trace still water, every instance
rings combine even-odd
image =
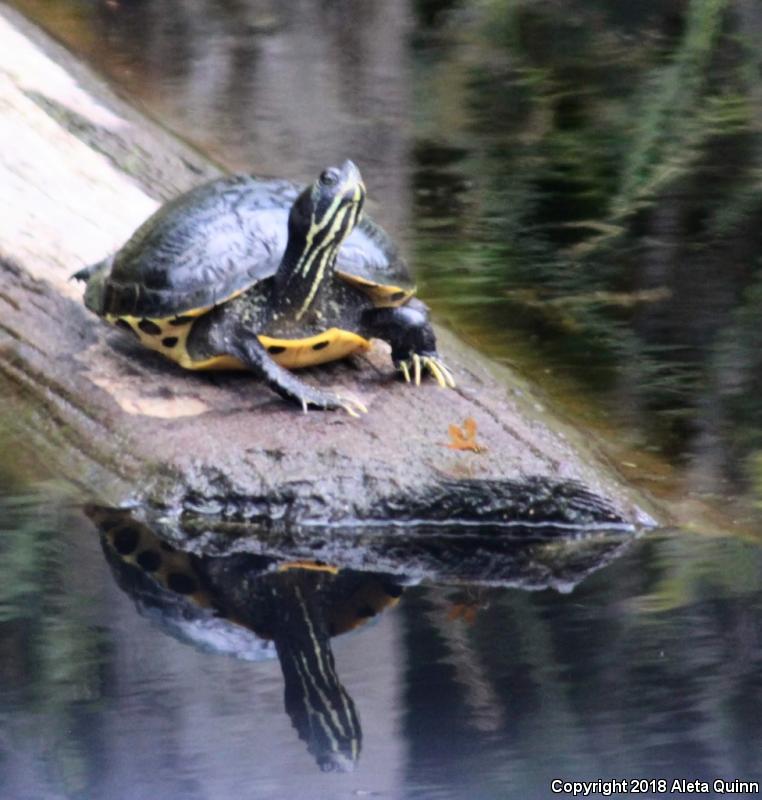
[[[0,455],[0,557],[0,798],[549,797],[552,779],[647,778],[762,781],[762,526],[758,514],[762,436],[760,337],[762,227],[762,6],[755,0],[566,1],[275,2],[20,0],[14,4],[87,59],[141,107],[229,167],[303,180],[324,165],[350,156],[361,165],[378,218],[402,240],[417,273],[421,294],[443,321],[498,360],[511,364],[542,385],[551,403],[596,433],[623,473],[666,503],[684,526],[597,551],[568,575],[513,572],[500,585],[412,584],[403,576],[348,576],[381,588],[372,602],[352,605],[351,626],[326,615],[322,657],[345,734],[360,752],[352,774],[320,771],[325,752],[288,675],[289,644],[273,632],[290,626],[237,613],[236,633],[212,631],[234,656],[179,640],[196,608],[178,591],[157,594],[109,550],[107,534],[49,474],[12,475]],[[340,596],[337,578],[323,572],[305,579],[301,594]],[[210,582],[220,565],[193,563],[194,575]],[[696,514],[698,501],[714,512]]]
[[[549,797],[552,779],[664,778],[762,780],[762,636],[762,549],[752,541],[664,532],[598,552],[571,577],[547,575],[548,590],[518,569],[506,586],[407,585],[404,575],[305,571],[268,572],[268,582],[280,581],[276,604],[250,579],[246,584],[249,619],[227,627],[200,612],[201,592],[188,603],[176,581],[182,566],[172,561],[176,592],[159,592],[124,555],[124,525],[75,510],[55,483],[1,500],[0,523],[3,533],[0,566],[0,796],[7,798],[323,798],[363,796],[469,798]],[[304,661],[322,694],[312,694],[288,668],[288,652],[299,648],[299,634],[291,615],[296,584],[304,597],[332,597],[322,608],[332,627],[321,667]],[[222,571],[226,595],[215,594],[216,613],[233,620],[237,602],[230,589],[239,568],[206,560],[192,566],[212,597],[216,569]],[[344,755],[332,753],[318,720],[332,717],[340,718]],[[346,766],[355,759],[352,773],[320,771],[334,765]],[[245,565],[249,577],[264,565]]]

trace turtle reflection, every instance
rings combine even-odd
[[[119,586],[134,600],[140,612],[159,622],[170,634],[211,651],[225,653],[253,661],[277,653],[285,681],[285,706],[292,723],[323,771],[352,771],[360,755],[362,732],[354,702],[338,678],[329,638],[351,630],[396,603],[403,590],[391,577],[382,574],[320,568],[304,564],[278,569],[273,559],[248,553],[219,557],[198,556],[175,549],[125,511],[90,507],[85,510],[100,531],[103,550]]]

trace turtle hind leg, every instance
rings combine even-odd
[[[193,326],[188,342],[189,354],[198,347],[205,351],[227,354],[239,360],[262,381],[283,398],[300,405],[305,412],[310,408],[325,409],[343,409],[352,416],[367,412],[367,408],[356,399],[336,393],[315,388],[304,382],[287,369],[275,363],[255,334],[236,322],[226,319],[223,306],[219,314],[211,312]]]
[[[366,309],[361,318],[362,335],[383,339],[391,345],[393,362],[400,371],[407,382],[413,382],[419,386],[423,371],[432,375],[441,388],[455,388],[455,381],[451,372],[438,355],[436,348],[436,338],[428,318],[428,308],[421,302],[413,298],[405,306]]]

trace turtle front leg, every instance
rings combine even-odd
[[[253,372],[274,391],[284,398],[299,404],[305,412],[310,408],[327,409],[343,409],[353,417],[367,412],[367,408],[359,401],[344,395],[315,388],[295,376],[292,372],[276,363],[270,356],[254,334],[247,332],[237,336],[235,342],[230,345],[229,353],[242,361]]]
[[[211,320],[209,325],[203,332],[205,350],[232,356],[240,361],[262,381],[283,398],[299,404],[305,412],[310,408],[325,409],[343,409],[353,417],[367,412],[367,408],[360,401],[344,395],[314,388],[297,377],[290,371],[276,363],[270,356],[255,334],[239,324],[232,324],[221,315],[221,319]],[[192,334],[196,333],[195,325]]]
[[[374,308],[364,311],[361,319],[362,331],[364,335],[385,340],[391,345],[393,363],[400,370],[406,381],[420,385],[421,375],[424,370],[428,371],[442,388],[448,387],[454,388],[456,384],[451,372],[438,355],[436,348],[436,338],[428,318],[428,309],[422,302],[413,299],[401,307],[387,308]]]

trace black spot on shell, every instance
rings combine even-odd
[[[170,544],[164,541],[160,542],[160,547],[163,551],[168,552],[170,553],[175,552],[175,547],[174,547]]]
[[[193,320],[193,317],[180,315],[172,319],[171,319],[169,324],[173,326],[180,326],[185,325],[189,323]]]
[[[180,594],[191,594],[197,590],[197,583],[192,577],[182,573],[171,573],[168,577],[167,582],[169,589]]]
[[[383,588],[387,595],[391,597],[396,598],[400,597],[403,593],[403,588],[398,585],[390,583],[385,583]]]
[[[286,346],[272,345],[267,348],[268,352],[274,355],[282,353],[286,350]]]
[[[178,337],[164,337],[161,341],[162,346],[168,348],[172,348],[176,346],[178,342]]]
[[[148,319],[144,318],[137,324],[140,330],[149,335],[160,335],[162,331],[161,327],[154,322]]]
[[[160,567],[162,559],[160,554],[154,550],[145,550],[138,555],[136,560],[139,566],[148,572],[154,572]]]
[[[130,333],[134,336],[139,338],[137,333],[134,329],[126,320],[120,318],[116,320],[115,325],[121,329],[126,331]]]
[[[391,294],[390,299],[393,303],[401,300],[407,295],[404,291],[398,291]]]
[[[376,615],[376,610],[369,606],[362,606],[357,612],[358,617],[363,618],[367,618],[372,617]]]
[[[130,525],[126,525],[114,531],[113,538],[113,546],[120,555],[128,555],[134,551],[138,544],[140,538],[140,534],[138,529]]]
[[[312,346],[312,349],[316,351],[321,350],[325,348],[329,345],[329,341],[325,340],[325,341],[318,342]]]

